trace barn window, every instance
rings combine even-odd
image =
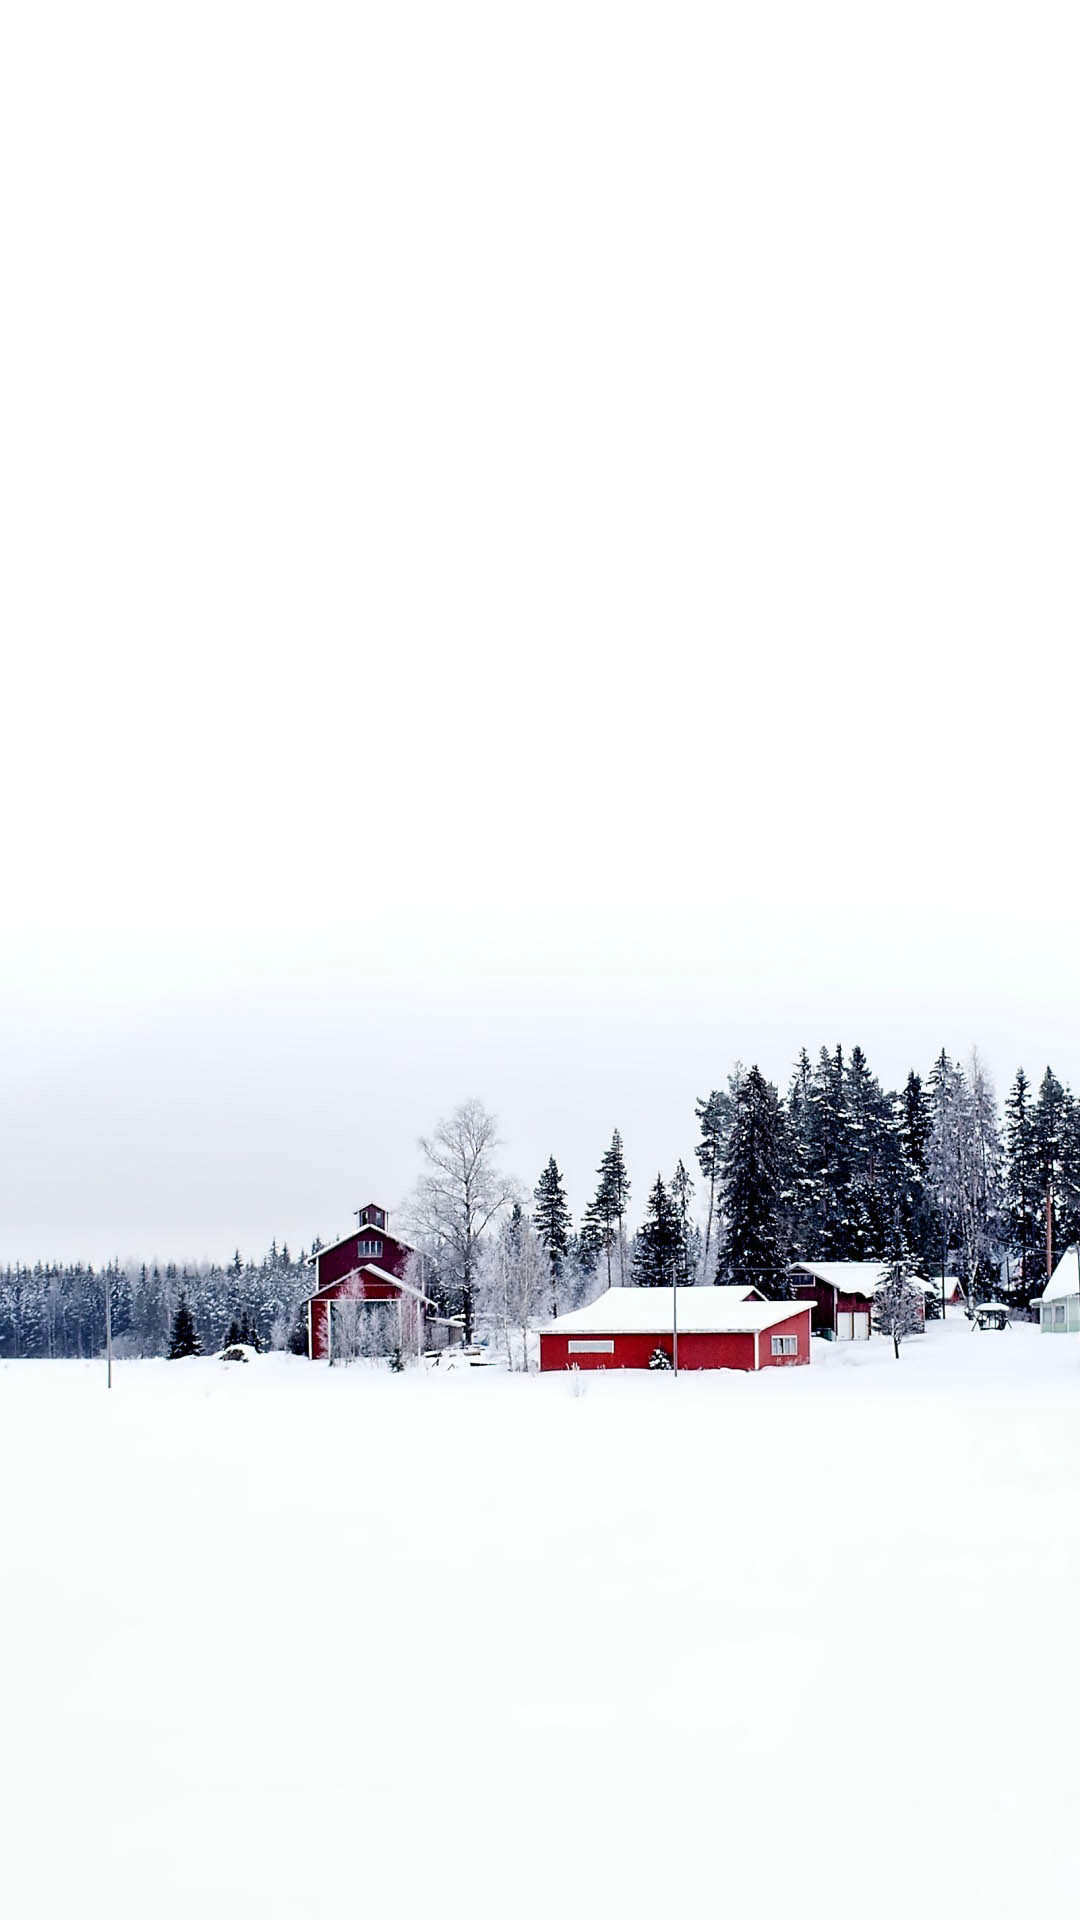
[[[381,1240],[369,1238],[362,1238],[358,1244],[358,1252],[361,1257],[379,1257],[382,1252],[382,1244]]]
[[[797,1356],[798,1350],[798,1340],[796,1335],[773,1335],[771,1341],[771,1349],[773,1357],[790,1357]]]
[[[614,1339],[580,1340],[569,1339],[568,1344],[568,1354],[605,1354],[614,1355]]]

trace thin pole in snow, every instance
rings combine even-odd
[[[678,1373],[678,1334],[677,1311],[677,1275],[672,1287],[673,1299],[673,1369],[676,1377]]]
[[[111,1272],[106,1266],[105,1279],[105,1315],[107,1388],[111,1390],[112,1382],[112,1344],[111,1321]]]

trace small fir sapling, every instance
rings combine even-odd
[[[901,1340],[921,1332],[923,1325],[923,1293],[917,1282],[914,1264],[909,1254],[901,1253],[890,1262],[886,1278],[878,1288],[874,1298],[872,1318],[875,1331],[890,1336],[894,1346],[894,1356],[899,1358]]]

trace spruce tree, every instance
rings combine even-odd
[[[809,1125],[809,1174],[812,1190],[812,1208],[817,1224],[816,1259],[849,1260],[858,1257],[859,1239],[852,1201],[851,1143],[846,1094],[846,1077],[842,1048],[838,1045],[832,1053],[822,1047],[813,1076]]]
[[[935,1261],[943,1277],[948,1271],[950,1250],[957,1244],[959,1236],[959,1155],[956,1112],[959,1102],[959,1071],[943,1048],[932,1067],[927,1082],[927,1110],[931,1122],[926,1146],[927,1189],[933,1203],[939,1244]]]
[[[913,1069],[909,1074],[899,1102],[898,1134],[900,1163],[899,1213],[902,1231],[910,1248],[929,1270],[938,1255],[939,1239],[936,1217],[928,1186],[928,1165],[927,1156],[931,1125],[931,1118],[921,1078]]]
[[[1044,1285],[1044,1237],[1040,1232],[1040,1185],[1031,1086],[1024,1069],[1019,1067],[1005,1104],[1006,1198],[1009,1238],[1018,1262],[1018,1271],[1012,1291],[1015,1298],[1025,1305]]]
[[[884,1255],[902,1184],[899,1134],[896,1122],[894,1096],[884,1093],[862,1050],[857,1044],[852,1050],[844,1076],[844,1105],[849,1144],[851,1240],[851,1258],[878,1259]]]
[[[697,1099],[694,1110],[700,1126],[700,1140],[694,1149],[707,1193],[706,1220],[702,1266],[704,1279],[709,1279],[709,1260],[716,1222],[716,1196],[722,1171],[724,1143],[731,1110],[730,1095],[714,1089],[707,1097]]]
[[[570,1250],[572,1229],[571,1216],[557,1163],[552,1155],[534,1190],[535,1205],[533,1223],[547,1258],[549,1268],[553,1318],[559,1311],[559,1289],[564,1266]]]
[[[785,1236],[793,1259],[813,1259],[820,1250],[820,1231],[818,1214],[819,1182],[815,1180],[813,1139],[814,1087],[813,1069],[807,1050],[802,1048],[794,1069],[787,1098],[787,1126],[788,1146],[787,1169],[783,1198]]]
[[[648,1199],[646,1217],[636,1237],[633,1270],[635,1284],[643,1286],[672,1286],[677,1283],[681,1237],[679,1214],[659,1174]]]
[[[625,1255],[624,1222],[629,1200],[630,1184],[627,1176],[620,1133],[616,1128],[611,1144],[603,1156],[598,1171],[599,1184],[595,1195],[585,1214],[589,1229],[603,1250],[606,1258],[608,1285],[612,1285],[612,1250],[617,1247],[620,1284],[625,1284]]]
[[[172,1324],[170,1345],[167,1358],[171,1360],[195,1355],[200,1352],[200,1346],[193,1318],[187,1303],[186,1293],[181,1291]]]
[[[669,1194],[678,1224],[678,1242],[676,1259],[678,1284],[682,1286],[692,1284],[696,1276],[699,1238],[690,1210],[694,1186],[686,1167],[680,1158],[670,1185]]]
[[[1059,1221],[1060,1245],[1066,1247],[1080,1243],[1080,1103],[1066,1088],[1064,1106]]]
[[[1064,1195],[1064,1166],[1068,1128],[1068,1101],[1063,1086],[1048,1066],[1041,1083],[1034,1116],[1034,1135],[1041,1204],[1041,1227],[1045,1274],[1049,1277],[1054,1263],[1054,1251],[1061,1239],[1058,1215]]]
[[[784,1298],[788,1291],[786,1275],[788,1252],[783,1236],[782,1198],[786,1165],[786,1119],[776,1091],[755,1065],[741,1078],[735,1096],[732,1122],[725,1148],[722,1186],[725,1221],[721,1264],[731,1281],[743,1278],[760,1289],[767,1297]]]

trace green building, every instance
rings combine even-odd
[[[1080,1249],[1071,1246],[1061,1257],[1044,1292],[1037,1301],[1041,1331],[1059,1333],[1080,1331]]]

